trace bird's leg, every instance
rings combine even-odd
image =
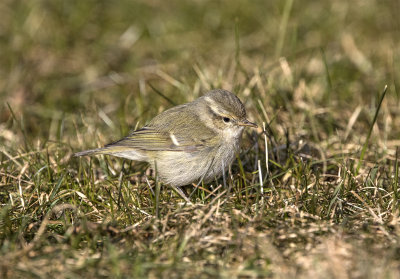
[[[182,190],[178,187],[171,186],[173,190],[181,196],[188,204],[192,205],[191,201],[188,198]]]

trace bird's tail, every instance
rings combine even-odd
[[[108,153],[107,150],[107,148],[97,148],[95,149],[87,150],[75,153],[74,156],[76,157],[83,156],[104,154]]]
[[[128,148],[123,146],[107,145],[105,147],[88,150],[83,151],[75,153],[74,155],[75,157],[91,155],[98,155],[102,154],[125,158],[132,160],[142,161],[146,161],[149,159],[148,158],[145,152],[132,148]]]

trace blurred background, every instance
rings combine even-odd
[[[116,2],[91,0],[81,1],[42,0],[29,1],[3,0],[0,4],[0,101],[0,142],[11,148],[9,141],[56,140],[69,144],[75,140],[74,132],[77,128],[86,134],[82,118],[107,130],[111,140],[126,133],[137,124],[142,125],[156,114],[172,105],[192,100],[211,88],[220,87],[232,90],[244,100],[254,120],[263,121],[257,114],[262,112],[256,99],[261,99],[271,116],[279,107],[283,110],[293,109],[293,100],[305,99],[303,109],[311,103],[318,107],[349,107],[349,112],[359,105],[374,105],[376,95],[388,84],[391,94],[390,100],[399,102],[400,60],[400,2],[396,0],[324,1],[216,1],[198,0],[194,1],[124,0]],[[21,137],[15,129],[10,130],[13,120],[21,119],[29,139]]]

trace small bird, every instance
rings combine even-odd
[[[257,128],[256,124],[247,120],[245,107],[237,96],[226,90],[218,89],[210,91],[203,96],[191,102],[173,107],[163,112],[152,119],[149,124],[138,130],[132,132],[124,138],[100,148],[78,152],[75,156],[106,154],[138,161],[146,161],[156,170],[158,175],[163,182],[177,187],[193,183],[208,182],[220,176],[231,164],[239,150],[243,129],[247,126]]]

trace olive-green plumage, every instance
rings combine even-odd
[[[202,179],[206,182],[220,176],[232,162],[239,147],[244,126],[258,127],[253,123],[249,122],[246,118],[246,111],[240,100],[231,92],[224,90],[213,90],[192,102],[177,106],[167,110],[158,115],[147,125],[141,129],[134,131],[126,137],[101,148],[79,152],[75,156],[106,154],[150,163],[152,167],[157,169],[158,174],[163,181],[174,186],[181,186],[193,183],[199,183]]]

